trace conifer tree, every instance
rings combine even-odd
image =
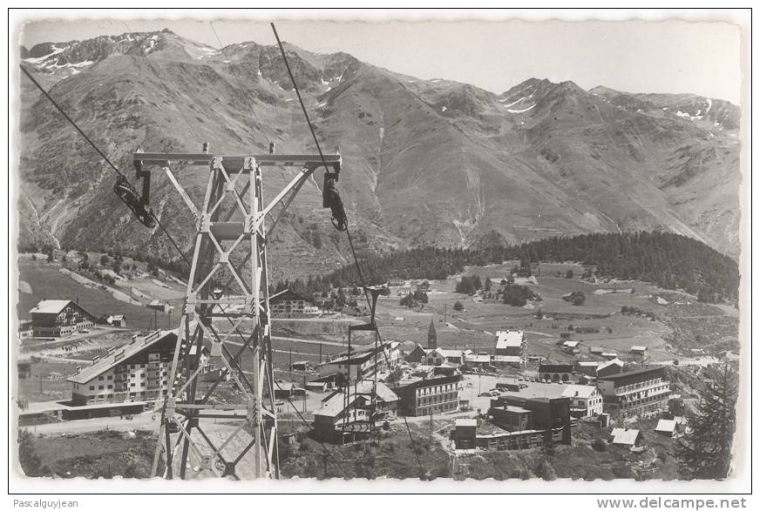
[[[736,425],[736,405],[738,393],[738,377],[726,362],[720,369],[713,382],[706,385],[695,412],[687,414],[689,427],[693,430],[675,446],[675,453],[680,462],[680,475],[686,479],[721,479],[727,476],[730,468],[732,443]]]

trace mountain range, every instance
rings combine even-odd
[[[600,86],[587,91],[572,83],[530,79],[498,95],[471,85],[441,79],[421,80],[364,63],[345,53],[316,54],[286,43],[285,50],[322,148],[328,154],[338,146],[344,161],[339,187],[359,251],[381,252],[418,246],[472,247],[490,243],[514,243],[594,232],[661,230],[690,236],[736,259],[740,253],[740,108],[728,102],[694,95],[624,93]],[[279,154],[317,152],[278,48],[249,42],[214,49],[163,30],[20,48],[20,59],[80,127],[130,178],[135,174],[125,160],[134,151],[198,152],[205,141],[215,154],[262,154],[273,141]],[[19,131],[19,244],[52,245],[81,249],[118,248],[172,258],[178,257],[164,236],[139,224],[111,191],[115,177],[112,170],[25,77],[21,76]],[[351,260],[344,236],[331,228],[329,211],[321,208],[320,173],[299,194],[269,244],[274,277],[325,273]],[[155,175],[152,194],[153,208],[185,251],[191,247],[195,227],[192,218],[166,177]],[[203,169],[189,168],[179,177],[197,204],[202,203],[206,177]],[[295,170],[266,169],[264,180],[264,196],[273,197]]]

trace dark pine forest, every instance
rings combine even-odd
[[[529,270],[531,263],[576,261],[587,267],[586,273],[601,278],[614,278],[649,282],[665,289],[680,289],[698,296],[699,301],[711,303],[737,303],[740,276],[737,262],[694,239],[674,234],[659,232],[639,232],[635,233],[605,233],[553,238],[517,245],[494,245],[473,249],[417,248],[380,255],[365,256],[358,262],[367,285],[381,284],[391,280],[414,279],[440,280],[463,271],[465,266],[479,266],[516,260],[521,268]],[[356,266],[352,264],[324,276],[311,277],[305,282],[301,280],[281,282],[275,288],[279,290],[288,287],[298,292],[326,292],[332,287],[352,287],[362,285]]]

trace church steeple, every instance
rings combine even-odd
[[[431,321],[429,326],[428,337],[428,349],[437,349],[437,333],[434,324],[434,317],[431,317]]]

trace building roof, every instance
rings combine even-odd
[[[360,345],[352,348],[350,359],[349,359],[347,351],[342,352],[333,359],[318,365],[321,367],[326,365],[345,364],[351,365],[362,364],[375,355],[375,344],[369,344],[367,345]],[[400,344],[396,341],[385,341],[378,346],[378,360],[385,356],[381,353],[385,349],[393,350]]]
[[[421,379],[410,382],[399,387],[399,390],[404,389],[414,389],[422,387],[451,383],[457,382],[462,379],[461,375],[457,374],[456,375],[446,376],[435,376],[431,378]]]
[[[64,310],[67,305],[73,302],[70,300],[44,300],[39,302],[36,307],[30,310],[30,313],[53,314],[57,314]]]
[[[497,338],[496,349],[505,349],[511,347],[521,347],[524,340],[524,335],[523,331],[520,330],[516,331],[496,331]]]
[[[672,420],[660,419],[654,431],[660,432],[664,432],[671,433],[675,432],[678,423],[676,420]]]
[[[477,427],[477,420],[475,419],[456,419],[455,422],[455,427]]]
[[[538,369],[539,373],[544,372],[572,372],[573,369],[572,364],[540,364]]]
[[[591,347],[590,350],[591,353],[602,353],[605,351],[603,347]]]
[[[597,372],[602,370],[612,365],[617,365],[621,367],[621,368],[624,367],[625,363],[621,360],[618,357],[614,359],[597,366]]]
[[[515,355],[495,355],[493,358],[494,362],[509,363],[520,363],[524,360],[521,356]]]
[[[521,414],[526,413],[532,413],[530,412],[532,411],[522,407],[511,405],[504,405],[500,407],[500,408],[508,412]]]
[[[563,345],[566,347],[572,348],[577,347],[580,342],[581,341],[571,340],[567,340],[569,341],[565,341]]]
[[[614,428],[611,433],[613,438],[613,444],[634,445],[641,433],[640,430],[632,429]]]
[[[462,350],[451,350],[441,349],[439,348],[438,350],[444,358],[461,358],[465,355],[464,354]]]
[[[631,377],[645,375],[648,373],[655,373],[659,372],[663,374],[664,370],[662,366],[656,366],[654,367],[649,367],[620,373],[613,375],[601,377],[598,379],[601,381],[613,381],[625,379]]]
[[[177,329],[173,330],[158,330],[146,336],[134,338],[131,342],[112,352],[105,357],[98,360],[92,365],[84,368],[78,373],[71,377],[67,378],[67,381],[79,384],[84,384],[92,380],[117,365],[126,361],[135,355],[151,347],[169,336],[177,337]]]
[[[517,382],[522,384],[522,388],[518,391],[502,391],[503,396],[517,397],[529,399],[544,398],[553,398],[562,397],[563,393],[568,385],[556,383],[547,383],[547,384],[536,382]]]
[[[465,356],[465,362],[476,363],[490,363],[491,360],[489,355],[481,355],[471,354]]]
[[[289,289],[286,289],[281,291],[270,296],[269,299],[270,303],[275,301],[284,300],[303,300],[308,302],[312,302],[311,298],[301,295]]]
[[[568,385],[567,387],[561,395],[563,397],[577,397],[586,399],[590,398],[597,389],[596,386],[584,385]]]
[[[600,362],[598,361],[578,361],[577,364],[581,367],[598,367],[600,366]]]
[[[346,396],[344,391],[338,391],[325,400],[322,408],[314,412],[314,415],[318,415],[330,417],[336,417],[345,409],[346,403]],[[357,398],[371,393],[373,382],[367,381],[362,381],[349,387],[348,405],[350,406]],[[376,388],[376,395],[378,399],[384,402],[389,403],[399,400],[398,396],[386,385],[382,382],[378,382]]]
[[[647,350],[646,346],[643,346],[637,345],[635,346],[631,346],[630,351],[645,351]]]

